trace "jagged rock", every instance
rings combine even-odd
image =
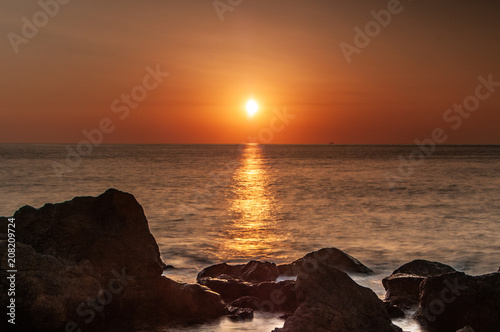
[[[391,323],[391,319],[385,308],[384,304],[373,291],[357,284],[345,273],[331,266],[319,265],[316,269],[307,275],[298,275],[296,291],[300,305],[293,315],[287,318],[283,328],[276,328],[274,332],[304,332],[308,331],[321,332],[364,332],[368,331],[389,332],[402,331]]]
[[[253,309],[247,307],[245,308],[238,307],[228,306],[228,311],[229,313],[228,318],[234,321],[250,320],[253,319],[254,314]]]
[[[384,301],[384,303],[385,307],[391,318],[403,318],[406,316],[402,309],[401,309],[398,307],[393,305],[389,302],[388,301]]]
[[[415,260],[406,264],[405,264],[394,271],[390,276],[383,279],[382,282],[385,289],[387,291],[385,300],[390,302],[393,305],[407,308],[417,306],[419,302],[419,287],[421,283],[426,277],[434,276],[457,271],[449,266],[438,262],[434,262],[423,260]]]
[[[278,265],[279,275],[291,276],[304,275],[320,266],[328,266],[336,268],[347,273],[357,273],[368,274],[373,273],[373,271],[351,256],[336,248],[324,248],[317,251],[306,254],[305,256],[289,264]]]
[[[269,281],[257,283],[251,283],[234,279],[228,280],[208,278],[202,278],[199,282],[215,292],[219,293],[224,301],[231,302],[231,306],[246,308],[250,308],[261,311],[265,311],[293,312],[298,306],[296,299],[294,287],[295,287],[295,281],[289,280],[279,282]]]
[[[246,264],[236,265],[230,265],[223,263],[211,266],[204,269],[198,274],[197,279],[198,281],[205,278],[213,278],[224,279],[231,278],[253,283],[268,281],[275,281],[279,275],[279,271],[275,263],[258,261],[251,261]]]
[[[256,261],[251,261],[246,264],[234,265],[229,265],[225,263],[215,265],[205,268],[198,274],[197,279],[199,283],[208,287],[212,290],[220,294],[223,300],[241,308],[251,308],[256,310],[265,311],[293,312],[297,307],[294,286],[295,282],[291,280],[278,282],[275,281],[279,274],[278,268],[275,263]]]
[[[180,284],[162,276],[162,263],[156,241],[151,234],[142,208],[132,195],[112,189],[97,197],[77,197],[70,201],[58,204],[47,204],[40,209],[24,206],[15,213],[17,250],[16,257],[16,331],[76,331],[80,328],[88,330],[133,330],[134,324],[158,322],[164,323],[177,322],[197,322],[221,316],[227,312],[226,305],[218,294],[201,285]],[[7,295],[8,283],[6,269],[7,246],[3,243],[0,247],[1,268],[0,273],[0,307],[5,308],[8,300]],[[6,233],[7,218],[0,218],[0,232]],[[1,319],[0,329],[7,328],[7,320]]]
[[[199,280],[199,283],[206,286],[215,292],[221,295],[222,299],[227,302],[233,301],[243,296],[248,296],[253,285],[250,283],[234,279],[228,280],[223,279],[207,278],[203,278]]]
[[[454,332],[463,327],[468,326],[476,331],[487,332],[498,332],[500,328],[500,274],[496,273],[480,276],[468,276],[461,271],[428,278],[422,282],[420,299],[421,305],[416,314],[416,318],[425,329],[430,332]]]

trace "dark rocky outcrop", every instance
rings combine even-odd
[[[311,271],[315,270],[318,266],[327,266],[336,268],[347,273],[354,273],[369,274],[373,272],[373,271],[351,256],[336,248],[324,248],[307,254],[303,257],[289,264],[278,265],[279,275],[290,276],[294,276],[307,274]]]
[[[394,271],[391,276],[387,277],[382,280],[383,285],[386,291],[386,301],[389,301],[392,305],[396,305],[402,307],[410,307],[417,306],[419,302],[419,288],[422,281],[428,277],[441,275],[446,273],[455,272],[457,271],[449,266],[441,263],[422,260],[416,260],[403,265]]]
[[[199,273],[197,279],[199,283],[206,286],[215,292],[219,293],[224,301],[231,302],[232,306],[244,308],[250,308],[262,311],[267,311],[292,312],[297,308],[297,304],[294,289],[295,281],[289,280],[278,282],[275,281],[278,276],[278,269],[275,263],[255,261],[251,261],[243,265],[229,265],[225,263],[214,265],[206,268]]]
[[[134,324],[142,321],[167,323],[174,322],[195,322],[217,317],[228,311],[220,295],[199,284],[181,284],[161,276],[163,267],[156,241],[151,234],[142,208],[132,195],[111,189],[98,197],[77,197],[70,201],[58,204],[47,204],[39,209],[26,206],[15,212],[17,249],[16,256],[16,331],[76,331],[80,328],[95,331],[102,329],[116,328],[129,331]],[[0,246],[1,269],[0,274],[0,304],[4,309],[8,300],[6,290],[8,286],[6,267],[7,246],[4,241]],[[0,232],[5,232],[7,219],[0,218]],[[6,328],[6,319],[1,319],[0,329]]]
[[[198,283],[206,286],[221,295],[222,299],[237,307],[250,308],[261,311],[282,312],[286,314],[291,314],[298,308],[295,289],[295,281],[289,280],[279,282],[275,281],[279,275],[287,276],[306,275],[321,267],[335,267],[347,272],[356,273],[371,273],[372,271],[353,257],[335,248],[325,248],[306,255],[290,264],[285,264],[278,266],[271,262],[251,261],[246,264],[232,265],[224,263],[211,266],[204,269],[197,276]]]
[[[293,315],[287,318],[283,328],[276,328],[274,332],[304,332],[308,331],[321,332],[364,332],[368,331],[389,332],[402,331],[397,327],[393,325],[383,303],[374,292],[367,288],[358,285],[345,273],[331,266],[320,265],[316,270],[307,275],[299,275],[297,282],[297,295],[300,305]]]
[[[417,312],[416,317],[423,327],[430,332],[454,332],[466,325],[476,331],[487,332],[500,332],[500,274],[496,273],[480,276],[469,276],[460,272],[456,272],[433,277],[429,277],[421,283],[421,306]]]
[[[280,273],[275,263],[258,261],[251,261],[246,264],[236,265],[231,265],[224,263],[211,266],[204,269],[198,274],[197,279],[198,281],[206,278],[229,279],[236,279],[248,282],[254,283],[266,281],[275,281]]]

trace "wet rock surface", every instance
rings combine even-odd
[[[476,331],[487,332],[495,332],[500,331],[500,274],[495,273],[479,276],[470,276],[460,272],[456,272],[428,278],[421,285],[420,307],[415,316],[423,327],[430,332],[453,332],[466,326]]]
[[[344,331],[361,332],[370,331],[391,332],[402,331],[398,327],[394,326],[384,304],[373,291],[357,284],[345,273],[335,268],[328,266],[319,266],[316,270],[307,275],[298,277],[296,291],[300,305],[293,315],[287,318],[282,328],[277,328],[273,332],[316,331],[320,332],[333,331]]]
[[[223,315],[227,312],[226,305],[218,294],[201,285],[181,284],[161,276],[163,266],[156,241],[151,234],[142,208],[132,195],[111,189],[97,197],[79,197],[67,202],[56,204],[47,204],[39,209],[27,206],[21,208],[14,215],[16,222],[16,270],[16,331],[75,331],[83,327],[93,330],[116,328],[130,329],[133,324],[143,321],[154,322],[183,322],[202,321]],[[7,271],[7,246],[4,242],[0,247],[1,268],[0,275],[0,304],[5,308],[9,299],[6,291],[9,287]],[[0,218],[0,233],[6,233],[7,218]],[[13,328],[3,319],[0,323],[2,329]]]
[[[414,260],[396,269],[390,276],[383,279],[382,282],[385,289],[387,291],[385,300],[390,302],[393,305],[399,306],[404,308],[408,308],[418,306],[420,298],[420,292],[419,288],[422,281],[428,277],[441,275],[447,273],[456,272],[456,270],[449,266],[438,262],[434,262],[423,260]]]

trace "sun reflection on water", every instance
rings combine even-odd
[[[263,147],[257,144],[246,144],[242,151],[238,167],[234,174],[228,197],[229,201],[227,209],[228,223],[225,233],[221,239],[220,260],[237,259],[267,259],[276,258],[276,248],[284,239],[278,227],[280,210],[274,193],[272,189],[272,180],[267,171]]]

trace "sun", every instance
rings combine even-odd
[[[247,114],[249,117],[253,117],[257,112],[259,110],[259,106],[257,102],[253,99],[249,99],[246,105]]]

